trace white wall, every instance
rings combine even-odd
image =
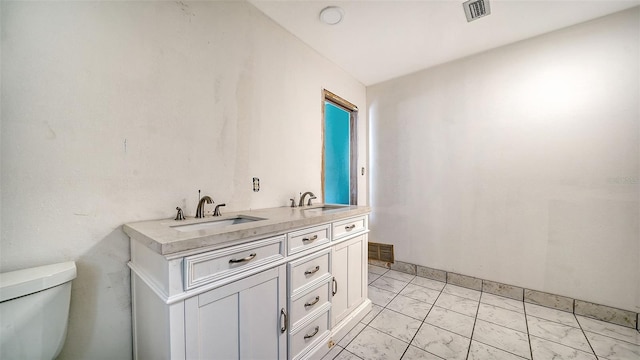
[[[295,38],[247,3],[237,2],[2,2],[2,108],[1,147],[2,172],[1,271],[71,260],[78,262],[78,277],[73,284],[71,322],[62,359],[125,359],[131,357],[131,343],[128,239],[120,225],[129,222],[175,216],[175,206],[182,206],[188,215],[194,215],[199,188],[228,211],[288,205],[288,199],[301,191],[311,190],[321,197],[322,91],[324,87],[361,107],[362,134],[366,134],[365,87]],[[261,192],[253,193],[251,180],[255,175],[261,179]],[[362,141],[361,164],[366,164],[366,141]],[[360,182],[362,200],[367,196],[365,177]]]
[[[634,9],[487,52],[367,88],[371,137],[371,241],[393,243],[398,260],[567,296],[634,311],[640,311],[640,232],[639,228],[640,124],[640,11]]]

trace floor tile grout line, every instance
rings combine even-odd
[[[527,337],[530,351],[531,359],[533,360],[534,358],[532,348],[531,339],[531,335],[529,330],[528,323],[527,312],[526,307],[524,304],[524,299],[523,302],[523,308],[524,312],[525,322],[527,333]]]
[[[476,325],[478,319],[485,322],[498,326],[506,328],[520,333],[524,333],[522,331],[516,330],[499,324],[493,323],[493,322],[478,318],[477,314],[476,314],[473,331],[472,332],[471,342],[475,341],[479,343],[481,343],[492,348],[508,353],[521,358],[524,359],[527,359],[515,353],[495,346],[478,340],[474,340],[473,338],[473,334],[475,331],[475,323]],[[467,360],[470,353],[470,351],[471,343],[470,342],[467,358]],[[531,346],[529,341],[530,352],[531,350]],[[525,316],[525,324],[526,322],[526,314]],[[478,306],[480,305],[481,301],[479,301],[479,305]],[[527,336],[528,334],[528,328],[527,330]]]
[[[433,305],[446,310],[454,312],[458,314],[463,315],[469,317],[477,317],[477,308],[476,310],[476,314],[475,316],[471,316],[460,312],[458,311],[446,308],[439,305],[435,305],[435,301]],[[463,299],[474,301],[474,300],[466,298]],[[447,293],[447,295],[455,296],[456,295],[452,295]],[[420,299],[415,299],[418,300]],[[479,307],[479,302],[478,305]],[[438,297],[439,299],[439,296]]]
[[[479,343],[480,343],[484,345],[498,350],[515,356],[522,359],[531,360],[526,358],[511,351],[506,350],[501,348],[494,345],[489,344],[485,342],[478,340],[471,340]],[[548,359],[543,359],[546,360]]]
[[[574,350],[589,354],[589,352],[570,345],[568,345],[558,341],[545,338],[540,336],[534,335],[529,334],[529,339],[532,337],[539,339],[559,345],[570,348]],[[560,323],[552,321],[546,319],[542,319],[544,320],[572,328],[578,330],[579,328],[574,327]],[[592,351],[592,353],[595,357],[595,352],[594,352],[592,347],[583,331],[583,334],[588,343]],[[528,325],[528,321],[527,319],[527,323]]]
[[[588,330],[585,330],[581,328],[585,334],[586,337],[586,333],[594,334],[600,336],[604,337],[617,341],[632,345],[633,346],[640,346],[640,344],[633,343],[626,340],[617,338],[612,336],[606,335],[596,332]]]
[[[373,318],[369,324],[386,309],[389,304],[399,296],[401,291],[408,286],[408,282],[398,293],[396,293],[394,297],[388,302],[385,305],[378,314]],[[408,345],[403,352],[399,360],[401,360],[411,344],[412,339]],[[391,335],[387,334],[388,335],[396,339],[397,339],[397,338]],[[381,332],[383,332],[373,327],[372,328],[374,329]],[[416,332],[416,335],[418,330],[419,332],[420,326]],[[390,311],[394,311],[393,309],[389,309]],[[405,342],[399,339],[398,340]],[[415,333],[414,336],[415,338]]]
[[[456,286],[461,288],[480,292],[480,295],[482,292],[477,290],[465,288],[460,286],[448,283],[446,283],[446,284],[442,291],[449,295],[455,296],[463,298],[470,300],[476,301],[480,302],[480,298],[476,299],[472,299],[468,297],[456,294],[451,293],[447,291],[443,291],[446,289],[446,285]]]
[[[568,345],[554,340],[550,340],[536,335],[530,335],[530,337],[531,337],[542,340],[543,341],[551,343],[572,349],[582,353],[589,354],[589,352],[588,351],[579,349],[573,346]],[[595,353],[590,354],[595,356]]]
[[[498,306],[486,303],[485,303],[480,300],[480,303],[487,306],[493,307],[498,309],[507,311],[519,314],[521,315],[525,313],[524,312],[520,312],[515,310],[513,310]]]
[[[475,331],[475,326],[478,319],[478,316],[480,303],[482,296],[482,291],[480,297],[478,300],[478,304],[476,308],[476,313],[474,319],[474,323],[472,329],[472,331],[470,337],[469,345],[467,351],[467,355],[465,359],[469,359],[470,353],[470,349],[473,341],[473,335]]]
[[[617,341],[620,341],[628,344],[636,346],[640,346],[640,343],[637,344],[626,340],[618,338],[598,332],[590,330],[584,330],[584,328],[582,328],[582,323],[581,325],[578,319],[579,328],[586,334],[587,333],[598,335]]]
[[[589,346],[590,347],[593,354],[596,358],[597,359],[599,358],[594,349],[585,332],[575,314],[575,312],[573,315],[583,335]]]
[[[579,327],[581,326],[575,326],[569,325],[559,321],[553,320],[534,315],[525,315],[528,316],[533,317],[544,321],[551,322],[562,325],[577,329],[581,328]]]
[[[395,292],[395,290],[390,290],[382,288],[373,284],[373,282],[374,282],[380,279],[382,276],[381,277],[375,280],[370,284],[369,285],[373,286],[379,289],[388,291],[393,292]],[[402,291],[409,283],[400,280],[389,278],[391,279],[400,282],[405,283],[405,286],[399,291]]]
[[[420,331],[420,330],[425,323],[426,319],[433,309],[434,306],[438,299],[442,293],[442,291],[440,291],[433,304],[425,316],[416,332],[409,343],[409,345],[405,350],[401,356],[400,359],[401,360],[404,356],[413,342],[415,338]],[[424,349],[420,349],[424,351],[425,351],[430,354],[432,354]]]
[[[410,318],[414,320],[423,322],[424,320],[425,319],[421,320],[414,317],[401,312],[390,308],[385,308],[382,310],[386,309],[390,311],[392,311],[396,313]],[[432,306],[431,307],[427,313],[427,316],[429,312],[430,312],[434,305],[429,304]],[[426,304],[428,304],[429,303],[423,302]],[[419,301],[418,299],[417,301]],[[426,316],[425,317],[426,319]]]
[[[477,309],[476,311],[476,315],[474,316],[469,315],[450,309],[448,309],[439,305],[433,304],[433,306],[435,306],[441,309],[445,309],[444,310],[453,312],[457,314],[465,316],[471,318],[477,318]]]
[[[410,345],[410,342],[408,342],[384,331],[375,327],[371,325],[367,325],[367,327],[370,327],[375,330],[393,338],[406,344]],[[415,333],[414,336],[415,338]],[[417,334],[417,331],[416,332]],[[413,338],[412,339],[413,341]],[[404,355],[404,352],[403,353]]]
[[[354,335],[352,339],[347,342],[343,347],[346,351],[347,346],[368,326],[367,324],[363,324],[364,326],[364,328],[357,332],[358,333]],[[338,341],[337,346],[339,346],[339,342],[347,336],[355,327],[354,325],[354,328],[353,328],[339,340]],[[358,325],[357,323],[356,326]]]
[[[493,304],[485,302],[482,301],[482,299],[481,297],[480,303],[485,305],[495,307],[500,309],[509,311],[520,314],[524,314],[524,304],[523,307],[523,311],[514,310],[506,307]],[[485,294],[484,291],[483,294]],[[500,295],[495,295],[498,296]],[[508,297],[507,299],[509,299]]]
[[[528,329],[525,331],[518,330],[498,323],[481,318],[478,318],[476,315],[476,319],[478,319],[484,322],[504,328],[524,334],[528,334]],[[526,322],[526,315],[525,317],[525,324]]]
[[[341,353],[346,351],[348,353],[354,356],[358,359],[364,360],[364,359],[357,355],[349,351],[345,348],[343,348],[343,350],[337,355],[336,356],[336,357],[340,355]]]
[[[410,284],[431,290],[437,291],[440,292],[444,289],[444,285],[441,289],[435,289],[427,286],[421,285],[417,283],[414,283],[413,280],[410,283]],[[445,282],[444,284],[446,284]],[[417,279],[417,276],[416,277]],[[415,281],[415,278],[414,279]]]
[[[377,276],[381,277],[385,276],[384,277],[392,279],[399,281],[411,283],[416,277],[418,276],[404,273],[401,274],[405,274],[412,277],[411,280],[407,281],[403,279],[394,278],[393,276],[389,275],[388,275],[391,270],[388,271],[383,274]]]

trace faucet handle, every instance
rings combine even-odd
[[[176,207],[177,212],[176,217],[174,220],[185,220],[185,218],[183,214],[183,210],[179,207]]]
[[[308,200],[307,205],[307,206],[311,206],[312,204],[312,200],[317,199],[317,197],[313,195],[311,195]]]
[[[295,200],[292,198],[290,199],[291,203],[290,207],[296,207]]]
[[[222,203],[224,204],[220,204],[216,205],[214,211],[213,216],[220,216],[222,215],[219,209],[221,207],[226,206],[226,203]]]

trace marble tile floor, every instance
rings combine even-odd
[[[569,313],[407,274],[369,265],[369,297],[374,304],[370,313],[358,324],[325,356],[322,360],[407,360],[411,359],[494,360],[640,360],[640,331],[580,316]]]

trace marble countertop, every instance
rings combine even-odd
[[[335,209],[325,210],[319,210],[323,205],[317,205],[291,208],[287,207],[270,208],[226,213],[222,216],[216,217],[209,216],[199,219],[189,217],[185,220],[181,221],[170,219],[152,220],[125,224],[122,229],[133,239],[140,242],[161,255],[167,255],[194,250],[200,248],[213,248],[229,246],[240,240],[244,239],[283,233],[296,228],[306,227],[331,222],[351,217],[370,213],[370,208],[366,206],[346,206]],[[260,218],[261,220],[225,226],[220,226],[190,231],[178,231],[173,227],[232,219],[237,217]]]

